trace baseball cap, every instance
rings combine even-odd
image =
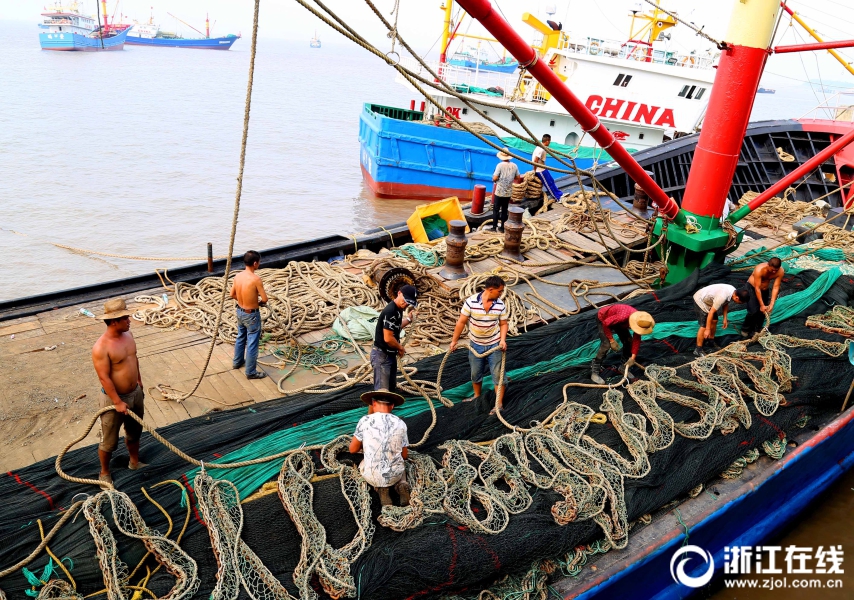
[[[401,287],[399,291],[401,292],[407,304],[413,307],[417,307],[417,291],[415,287],[411,285],[406,285]]]

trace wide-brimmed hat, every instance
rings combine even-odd
[[[125,300],[120,298],[112,299],[105,302],[104,307],[104,313],[101,318],[102,320],[115,319],[132,315],[133,311],[128,310]]]
[[[652,332],[656,323],[653,318],[648,312],[638,311],[631,314],[629,318],[629,328],[635,333],[641,335],[646,335]]]
[[[403,404],[405,400],[401,395],[384,389],[381,390],[365,392],[360,397],[363,402],[367,405],[369,405],[374,401],[390,403],[397,407]]]
[[[495,155],[500,159],[500,160],[505,161],[511,160],[512,156],[509,153],[509,148],[505,147]]]

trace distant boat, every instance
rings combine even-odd
[[[313,48],[321,48],[321,42],[317,35],[315,30],[315,34],[314,36],[310,41],[310,47]]]
[[[759,87],[756,93],[774,94],[776,90],[769,88]]]
[[[457,52],[447,61],[449,65],[471,69],[504,73],[514,73],[518,67],[518,62],[508,57],[495,61],[486,60],[485,52],[473,48],[468,52]]]
[[[131,45],[203,49],[228,50],[242,36],[231,34],[219,37],[210,37],[210,22],[206,16],[206,32],[204,33],[179,19],[177,20],[204,36],[200,38],[186,38],[175,33],[161,31],[159,26],[153,23],[153,14],[148,23],[132,25],[131,33],[127,36],[126,44]]]
[[[60,6],[52,11],[43,13],[44,22],[38,26],[45,31],[40,32],[39,37],[40,45],[43,50],[66,51],[81,51],[122,50],[129,30],[125,27],[104,25],[100,27],[95,18],[80,14],[75,2],[69,10],[63,10]]]

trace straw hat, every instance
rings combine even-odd
[[[111,319],[117,319],[126,316],[130,316],[133,311],[128,310],[125,300],[120,298],[107,300],[104,305],[104,313],[101,318],[104,320]]]
[[[629,325],[631,330],[635,333],[641,335],[646,335],[652,332],[656,323],[653,318],[648,312],[638,311],[631,314],[629,318]]]
[[[390,392],[386,389],[381,389],[381,390],[366,392],[360,396],[361,400],[367,405],[370,405],[374,400],[386,403],[391,403],[396,407],[397,407],[403,404],[405,400],[402,396],[396,393]]]
[[[505,147],[495,155],[500,159],[500,160],[505,161],[511,160],[512,156],[509,153],[509,148]]]

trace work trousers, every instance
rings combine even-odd
[[[747,289],[749,297],[746,305],[747,313],[742,328],[742,332],[751,336],[757,331],[761,330],[764,325],[765,319],[765,314],[761,310],[760,303],[753,286],[747,286]],[[771,289],[762,290],[762,299],[766,307],[770,303]]]
[[[233,360],[233,368],[239,368],[245,361],[245,372],[246,376],[253,375],[256,371],[257,357],[262,328],[261,318],[259,309],[248,313],[238,306],[236,312],[238,327]]]
[[[502,228],[503,228],[504,224],[508,219],[508,213],[510,198],[508,197],[493,196],[492,202],[493,206],[493,211],[492,226],[495,230],[499,225],[499,221]]]
[[[592,371],[597,374],[601,368],[602,362],[610,350],[610,341],[605,332],[604,326],[601,321],[597,318],[598,331],[600,339],[600,345],[597,353],[591,365]],[[627,360],[631,357],[632,339],[632,335],[628,327],[611,327],[612,333],[618,337],[622,345],[622,351],[623,359]]]

